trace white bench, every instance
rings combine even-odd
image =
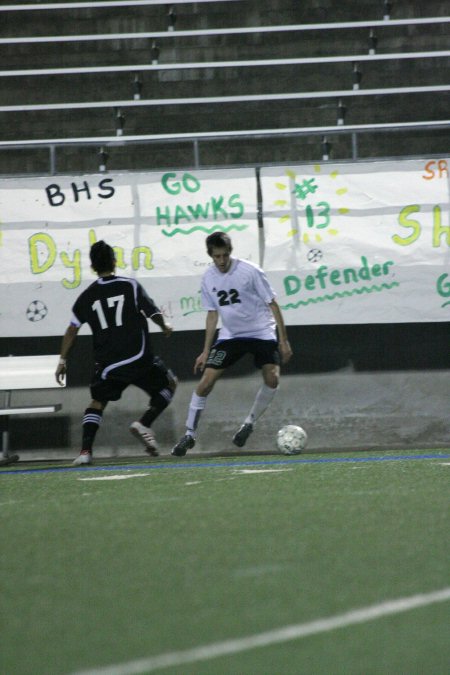
[[[0,392],[3,392],[4,398],[3,407],[0,408],[0,416],[5,417],[4,429],[2,433],[2,456],[0,464],[9,464],[19,460],[19,456],[9,452],[9,417],[13,415],[23,415],[49,413],[57,412],[63,406],[59,403],[31,405],[27,406],[21,405],[15,407],[11,405],[12,392],[20,390],[39,390],[60,388],[55,378],[55,372],[60,355],[42,355],[40,356],[16,356],[0,357]]]

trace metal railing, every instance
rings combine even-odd
[[[130,135],[125,137],[109,136],[78,138],[66,138],[12,141],[0,141],[0,149],[47,149],[49,153],[49,173],[53,175],[57,173],[57,148],[72,146],[84,147],[91,146],[97,146],[100,152],[106,152],[108,148],[147,144],[163,143],[186,143],[192,146],[192,162],[190,166],[201,169],[200,145],[205,142],[242,140],[273,139],[283,137],[293,138],[303,136],[320,136],[324,153],[328,152],[325,146],[329,146],[329,136],[347,134],[351,135],[352,147],[352,159],[358,160],[357,139],[360,134],[373,133],[388,133],[412,131],[445,130],[450,128],[450,119],[433,121],[392,123],[340,125],[317,127],[306,127],[275,129],[262,129],[253,131],[243,130],[239,131],[205,132],[170,134],[154,134]],[[323,153],[322,158],[329,159]]]
[[[200,148],[203,143],[237,139],[273,139],[281,137],[322,136],[322,146],[329,144],[328,137],[340,134],[351,134],[353,159],[358,159],[358,138],[359,134],[402,132],[410,130],[441,130],[450,128],[450,120],[423,120],[412,122],[344,125],[343,120],[338,120],[338,124],[329,126],[303,126],[290,128],[159,134],[123,135],[121,130],[114,136],[52,138],[0,141],[0,149],[27,149],[46,148],[49,153],[49,173],[57,173],[57,149],[68,146],[85,147],[95,145],[102,149],[125,145],[167,143],[187,143],[192,145],[193,163],[197,169],[201,164]],[[152,63],[121,65],[44,68],[20,68],[0,70],[0,78],[9,78],[134,72],[225,68],[247,68],[352,63],[354,70],[360,62],[380,62],[404,60],[423,60],[449,57],[450,50],[378,53],[370,49],[368,54],[338,55],[293,58],[182,62],[178,63]],[[340,99],[352,97],[385,96],[449,92],[450,84],[439,85],[360,89],[355,83],[352,89],[301,92],[172,98],[121,100],[49,103],[0,106],[0,113],[109,108],[118,109],[131,107],[216,104],[220,103],[291,100]],[[366,28],[440,24],[449,23],[450,17],[437,17],[393,19],[388,16],[381,20],[269,26],[255,26],[231,28],[215,28],[200,30],[128,33],[112,33],[93,35],[8,37],[0,39],[0,44],[50,43],[159,38],[176,38],[211,35],[237,35],[241,34]],[[116,0],[112,2],[64,2],[0,6],[0,12],[6,11],[109,8],[167,5],[153,0]],[[179,0],[171,4],[188,4],[192,0]],[[226,0],[198,0],[221,2]]]

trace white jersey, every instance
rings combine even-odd
[[[214,264],[209,267],[203,275],[201,289],[202,304],[204,309],[218,311],[222,325],[219,332],[219,340],[238,338],[254,338],[268,340],[276,340],[276,324],[272,311],[268,305],[276,296],[263,270],[253,263],[236,258],[231,258],[231,264],[228,271],[223,274]]]

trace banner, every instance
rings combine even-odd
[[[153,172],[0,179],[0,333],[2,337],[62,335],[67,327],[75,299],[96,277],[90,268],[89,249],[94,242],[102,238],[115,248],[118,274],[137,277],[177,331],[203,329],[206,317],[200,303],[200,277],[211,261],[205,250],[205,236],[217,229],[231,234],[235,255],[262,265],[275,289],[287,324],[320,324],[448,321],[450,317],[450,254],[449,159],[440,159],[273,167],[261,169],[259,181],[255,169]]]
[[[63,334],[71,318],[71,308],[81,291],[97,278],[90,267],[89,250],[94,241],[103,239],[115,248],[118,273],[139,279],[176,331],[204,328],[205,314],[200,305],[200,276],[211,261],[206,252],[205,237],[214,230],[229,232],[240,257],[259,263],[256,179],[254,169],[238,169],[231,171],[209,171],[67,176],[0,180],[0,264],[2,269],[0,284],[0,324],[2,337],[53,335]]]
[[[441,159],[339,164],[324,163],[317,165],[266,168],[261,171],[265,241],[263,265],[276,291],[287,324],[320,324],[448,321],[450,317],[450,261],[449,160]]]

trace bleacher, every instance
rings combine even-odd
[[[147,0],[36,2],[23,1],[0,5],[0,120],[0,171],[2,175],[109,170],[159,169],[167,167],[259,165],[278,162],[358,159],[448,154],[450,133],[449,98],[450,17],[445,16],[445,4],[439,1],[353,2],[274,0],[267,4],[255,0],[177,1],[169,4]]]

